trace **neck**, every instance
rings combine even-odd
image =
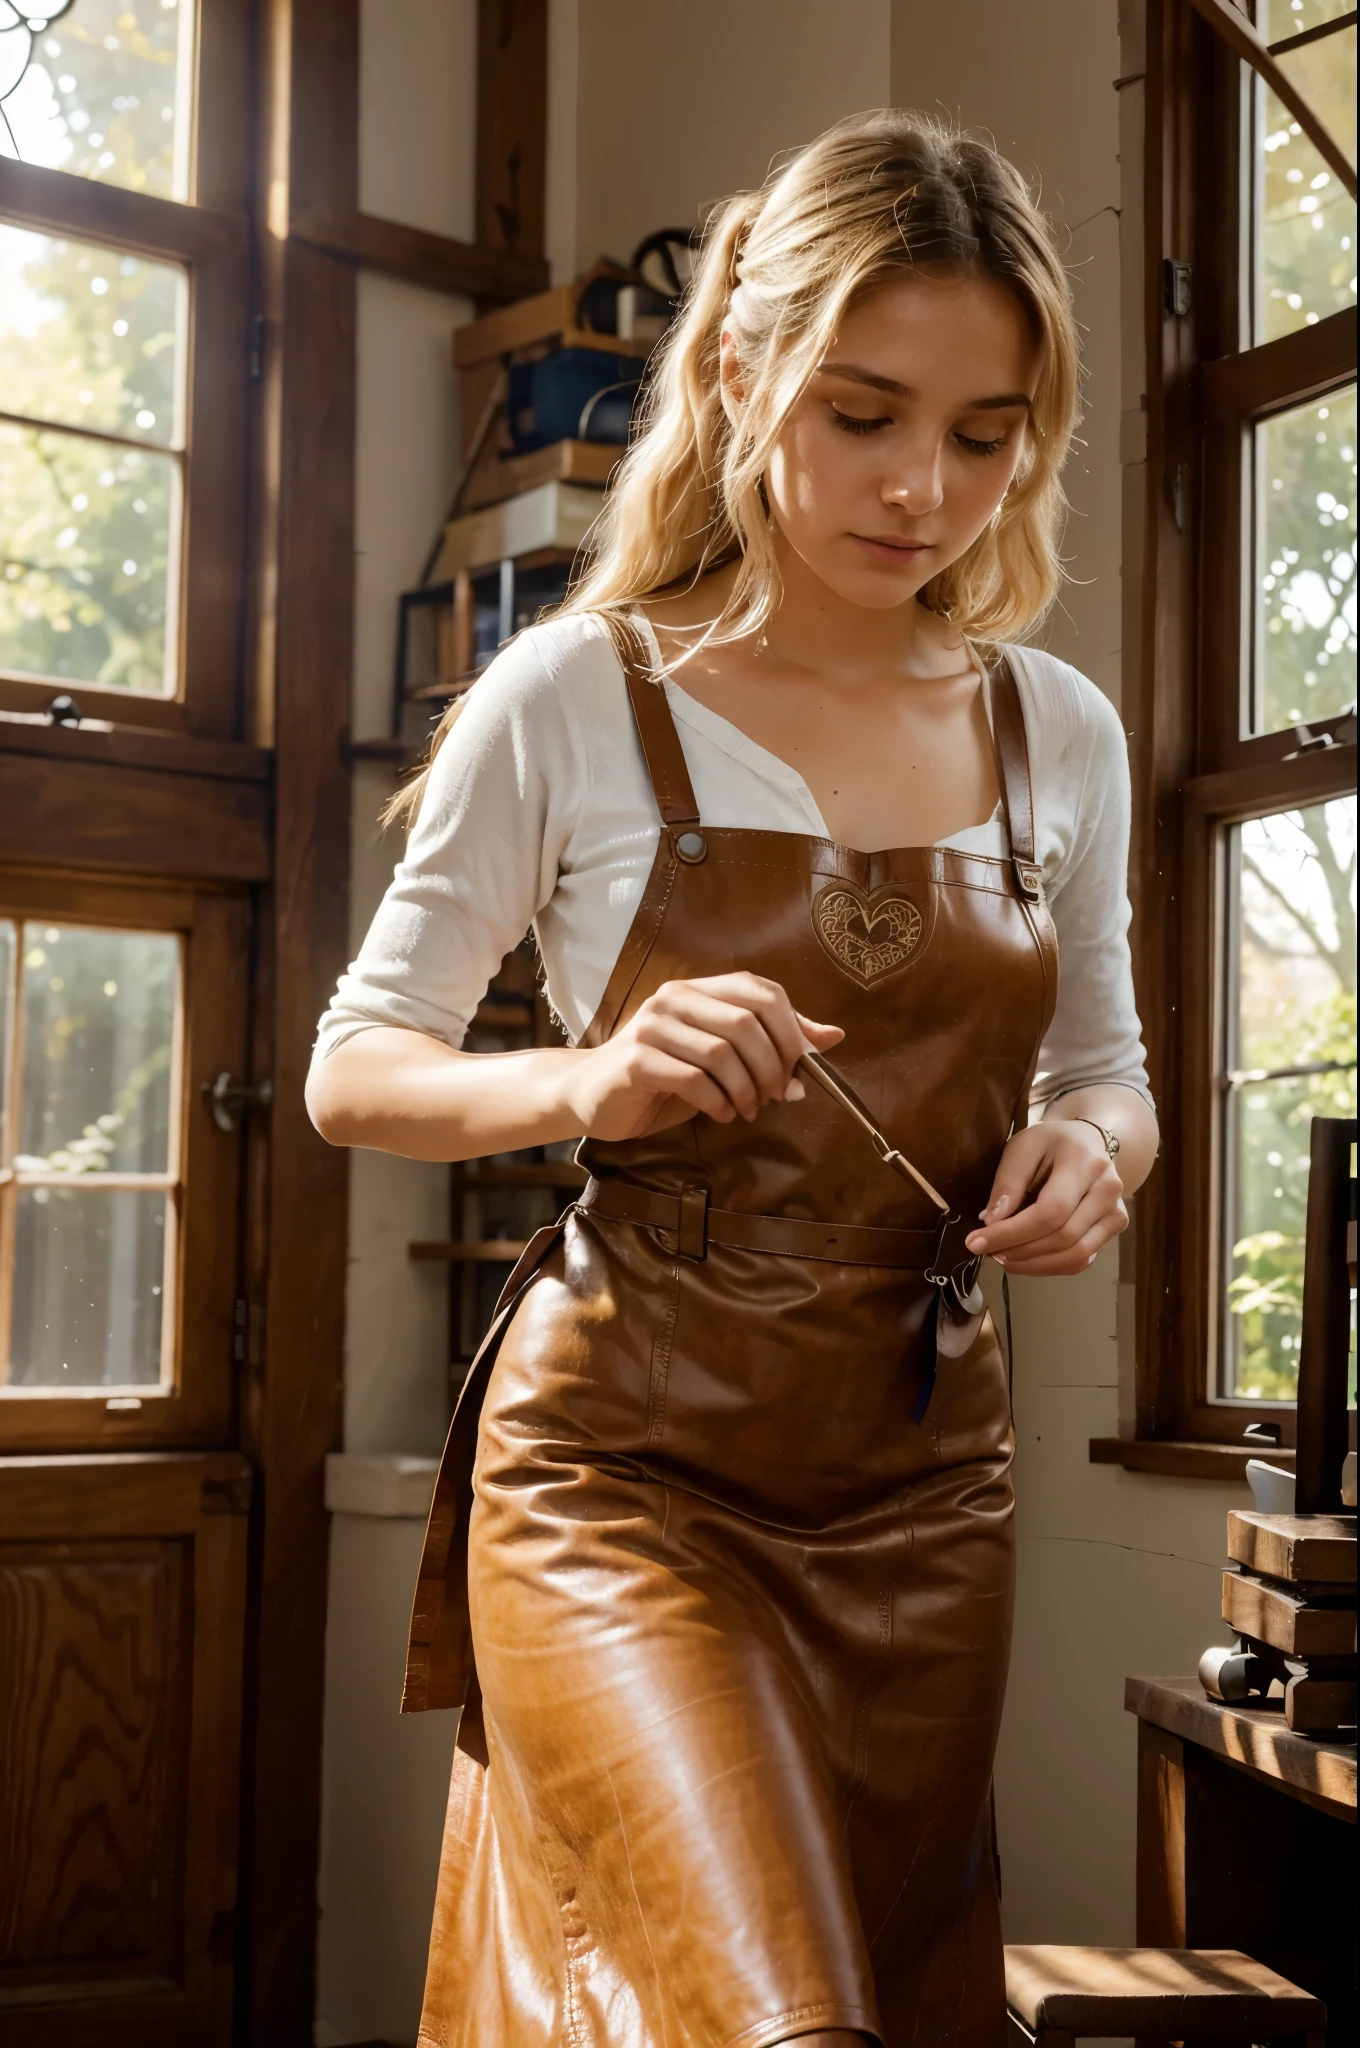
[[[850,683],[862,677],[926,680],[956,674],[971,662],[962,633],[912,597],[890,607],[870,608],[841,597],[817,576],[776,531],[776,553],[781,579],[781,598],[764,631],[762,653],[785,669],[805,669]]]

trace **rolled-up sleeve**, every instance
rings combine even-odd
[[[1084,772],[1075,810],[1070,849],[1047,889],[1059,945],[1058,995],[1053,1020],[1043,1043],[1032,1100],[1038,1107],[1069,1091],[1093,1085],[1119,1085],[1133,1088],[1152,1104],[1133,980],[1128,934],[1131,917],[1127,886],[1131,800],[1126,740],[1116,711],[1091,684],[1082,690]]]
[[[335,996],[320,1022],[316,1053],[324,1058],[358,1030],[399,1025],[460,1047],[478,1004],[506,954],[521,940],[556,886],[559,856],[570,834],[586,778],[572,729],[530,633],[513,642],[478,681],[433,762],[416,825],[357,958],[339,980]]]

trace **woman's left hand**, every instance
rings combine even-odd
[[[979,1228],[966,1239],[970,1252],[992,1256],[1010,1275],[1075,1275],[1089,1266],[1103,1245],[1126,1229],[1128,1221],[1122,1180],[1095,1127],[1072,1119],[1052,1118],[1018,1131],[1005,1147]]]

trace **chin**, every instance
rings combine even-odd
[[[829,564],[817,571],[821,581],[841,600],[872,610],[888,610],[900,607],[914,599],[930,578],[914,570],[895,571],[885,568],[866,568],[858,563],[850,567]]]

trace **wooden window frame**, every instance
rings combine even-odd
[[[1355,380],[1355,315],[1341,312],[1274,341],[1244,347],[1242,271],[1248,222],[1223,219],[1221,193],[1244,194],[1247,94],[1242,63],[1186,0],[1148,0],[1143,310],[1148,370],[1148,454],[1143,518],[1142,659],[1126,721],[1133,735],[1135,965],[1163,1131],[1162,1160],[1138,1202],[1133,1250],[1137,1336],[1135,1441],[1127,1457],[1105,1442],[1092,1455],[1149,1469],[1208,1471],[1221,1457],[1224,1477],[1239,1471],[1244,1427],[1253,1418],[1279,1424],[1286,1460],[1296,1432],[1293,1403],[1211,1398],[1221,1286],[1217,1088],[1226,833],[1243,819],[1353,794],[1356,784],[1355,721],[1331,717],[1310,727],[1334,743],[1304,752],[1295,730],[1243,738],[1250,600],[1249,438],[1255,424]],[[1164,282],[1170,264],[1190,263],[1190,310],[1168,312]]]
[[[174,651],[175,690],[159,695],[0,669],[0,710],[42,714],[56,694],[72,694],[85,717],[212,738],[232,739],[241,733],[250,365],[253,9],[239,0],[197,0],[189,196],[182,202],[128,190],[67,172],[0,159],[0,223],[86,241],[180,267],[187,280],[186,358],[177,587],[170,590],[166,634]]]
[[[172,1321],[163,1341],[173,1368],[168,1386],[133,1389],[141,1407],[112,1406],[97,1389],[78,1394],[4,1392],[0,1397],[0,1424],[6,1453],[106,1451],[221,1444],[233,1437],[235,1309],[240,1283],[234,1262],[217,1256],[216,1218],[235,1212],[240,1193],[241,1139],[217,1130],[201,1091],[204,1076],[244,1073],[248,1014],[243,984],[249,941],[249,905],[241,893],[8,868],[0,877],[0,917],[175,934],[181,941],[180,998],[177,1017],[178,1089],[171,1107],[172,1148],[167,1167],[177,1190]],[[109,1390],[118,1403],[128,1390]]]

